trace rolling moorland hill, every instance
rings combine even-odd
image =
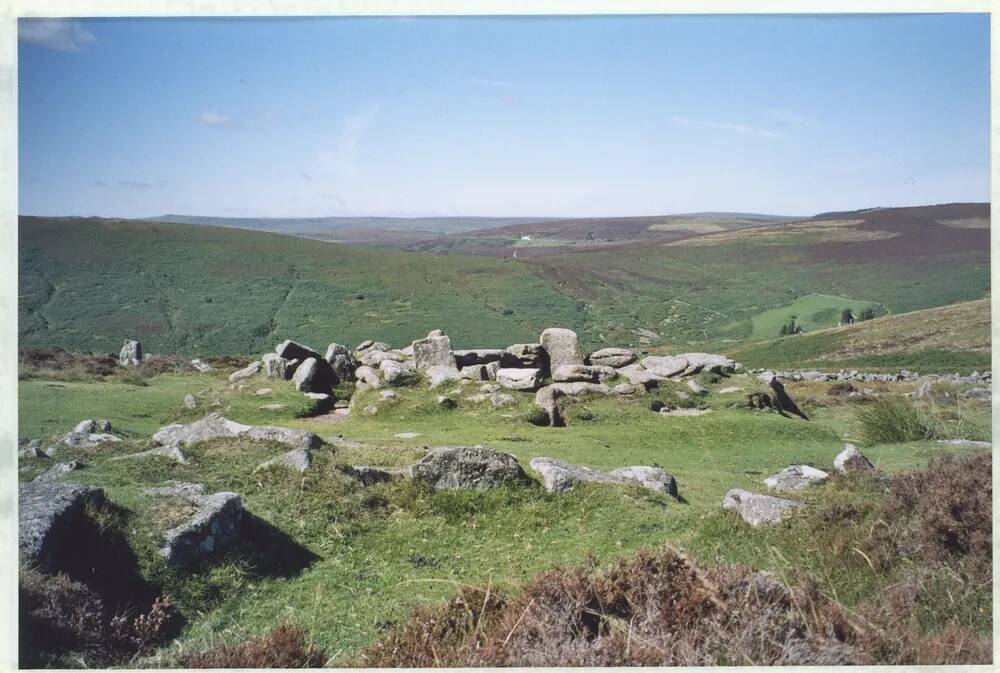
[[[428,252],[470,254],[498,257],[524,257],[604,248],[642,241],[673,241],[713,232],[719,232],[791,221],[801,218],[745,213],[694,213],[690,214],[645,217],[575,218],[519,223],[474,231],[452,233],[410,245],[407,249]]]
[[[276,334],[320,344],[334,341],[351,344],[370,337],[401,345],[446,324],[458,346],[498,347],[533,339],[546,324],[562,324],[577,330],[586,346],[612,345],[715,350],[776,338],[781,325],[792,317],[808,332],[836,325],[844,308],[894,314],[979,299],[989,292],[989,204],[955,204],[917,208],[873,210],[825,215],[814,219],[713,232],[682,239],[624,245],[584,252],[502,260],[471,256],[398,252],[304,240],[300,238],[217,227],[120,220],[20,218],[20,337],[22,346],[59,346],[73,350],[116,351],[125,337],[140,338],[151,351],[196,355],[243,354],[270,349]]]
[[[783,321],[793,317],[809,329],[836,326],[843,308],[875,307],[878,313],[900,313],[981,298],[989,291],[989,204],[953,204],[915,208],[879,209],[829,215],[802,221],[714,233],[661,244],[643,243],[587,252],[530,257],[523,262],[559,290],[588,306],[588,326],[582,338],[613,343],[635,340],[662,344],[667,348],[701,343],[707,348],[730,348],[739,343],[776,337]]]
[[[294,235],[321,240],[399,248],[441,235],[552,221],[553,218],[528,217],[356,217],[278,218],[238,218],[198,216],[170,214],[149,219],[162,222],[225,227]]]

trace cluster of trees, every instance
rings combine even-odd
[[[851,324],[856,322],[870,320],[876,317],[875,308],[869,307],[863,310],[859,316],[855,316],[850,308],[843,309],[840,318],[840,324]],[[802,326],[796,323],[797,316],[793,316],[780,328],[779,335],[783,336],[797,334],[803,331]]]

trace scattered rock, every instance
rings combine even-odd
[[[612,390],[613,393],[617,395],[630,395],[634,394],[638,392],[638,387],[632,384],[623,383],[615,386]]]
[[[878,471],[874,464],[852,444],[846,443],[842,451],[836,456],[833,462],[834,468],[840,473],[859,472],[875,475]]]
[[[322,359],[322,356],[316,351],[308,347],[291,340],[286,340],[280,344],[275,348],[275,352],[278,356],[287,360],[296,360],[303,362],[309,358]]]
[[[646,466],[630,466],[612,470],[609,475],[615,477],[619,477],[636,482],[648,489],[664,493],[676,498],[678,494],[677,483],[673,476],[656,467]]]
[[[735,509],[743,519],[753,527],[777,523],[785,519],[797,509],[805,506],[804,502],[751,492],[740,489],[731,489],[726,494],[722,503],[723,509]]]
[[[394,400],[399,399],[399,395],[395,392],[390,390],[384,390],[379,393],[379,396],[383,401],[388,400]]]
[[[232,373],[228,378],[229,383],[233,384],[256,375],[261,371],[262,365],[261,361],[254,361],[249,365]]]
[[[429,388],[433,389],[449,381],[455,381],[461,378],[461,372],[456,368],[444,366],[433,366],[424,371],[429,383]]]
[[[676,357],[666,356],[650,356],[642,359],[641,363],[644,368],[656,376],[663,378],[668,378],[682,374],[689,366],[688,360],[680,356]]]
[[[302,474],[311,467],[312,461],[312,455],[310,450],[306,449],[294,449],[288,452],[264,462],[257,467],[255,471],[266,469],[273,467],[282,467],[294,470]]]
[[[576,333],[571,330],[563,328],[548,328],[541,333],[540,342],[548,356],[550,370],[554,370],[559,367],[565,365],[584,365],[583,356]]]
[[[978,388],[972,388],[966,391],[962,396],[967,399],[972,399],[977,400],[988,401],[992,400],[992,392],[986,388],[976,387]]]
[[[534,401],[535,406],[542,412],[544,416],[545,424],[550,427],[565,427],[565,420],[561,406],[560,401],[565,394],[562,390],[551,385],[540,388],[536,393]]]
[[[686,384],[687,388],[693,393],[697,395],[704,395],[708,393],[708,390],[699,384],[693,379],[689,379]]]
[[[374,369],[366,365],[356,367],[355,374],[357,380],[375,389],[381,388],[382,384],[382,381]]]
[[[55,465],[38,475],[33,481],[38,482],[46,482],[58,480],[61,477],[70,472],[78,470],[86,467],[83,463],[74,460],[69,462],[61,463]]]
[[[231,548],[238,541],[243,515],[242,498],[237,494],[226,491],[205,496],[203,486],[189,484],[181,484],[167,489],[145,489],[145,494],[153,496],[182,498],[197,506],[197,510],[186,522],[165,532],[160,553],[168,564],[175,567],[186,567],[208,559]]]
[[[336,343],[331,343],[328,347],[324,358],[328,363],[339,381],[353,381],[357,363],[346,346]]]
[[[105,502],[103,489],[56,482],[37,482],[18,483],[18,545],[21,562],[28,565],[37,565],[45,572],[52,572],[67,555],[75,554],[74,534],[78,531],[85,518],[85,509],[88,504],[99,505]]]
[[[643,386],[644,390],[649,390],[658,386],[661,379],[661,377],[638,364],[631,364],[617,370],[619,375],[624,376],[632,385]]]
[[[564,395],[571,396],[576,396],[592,394],[606,395],[610,395],[613,390],[606,385],[601,383],[573,382],[560,382],[551,384],[550,387],[560,390]]]
[[[577,365],[561,365],[553,368],[552,373],[552,379],[556,382],[594,382],[603,381],[613,377],[618,373],[613,368],[601,366]]]
[[[712,411],[708,409],[686,408],[671,408],[664,406],[659,412],[661,416],[682,417],[694,417],[706,415]]]
[[[743,389],[735,386],[728,386],[730,387],[725,387],[718,390],[718,394],[730,394],[739,392]]]
[[[505,388],[516,390],[533,391],[539,387],[542,381],[542,370],[535,368],[516,369],[510,368],[498,369],[497,376],[497,383]]]
[[[830,476],[827,472],[811,466],[802,464],[803,465],[792,465],[769,477],[764,480],[765,485],[774,490],[786,492],[802,490],[811,484],[825,480]]]
[[[213,367],[199,359],[195,358],[190,361],[191,365],[199,372],[205,373],[213,371]]]
[[[632,364],[636,359],[636,355],[634,351],[623,348],[605,348],[594,352],[587,358],[587,362],[592,365],[597,365],[617,368],[626,366]]]
[[[505,354],[501,356],[501,368],[532,368],[546,370],[549,366],[548,355],[540,343],[527,343],[525,344],[514,344],[505,349]]]
[[[487,364],[476,364],[464,366],[460,370],[460,374],[463,378],[475,381],[480,380],[484,381],[489,380],[495,380],[499,367],[499,361],[494,361]]]
[[[722,355],[703,353],[698,352],[680,354],[676,357],[687,360],[688,364],[687,368],[683,371],[684,376],[696,374],[704,370],[723,375],[735,373],[738,365],[734,360]]]
[[[396,385],[406,381],[412,377],[413,373],[413,364],[408,362],[405,363],[393,360],[384,360],[378,365],[382,378],[386,384],[392,385]]]
[[[423,458],[409,469],[413,478],[440,490],[486,490],[506,485],[526,485],[530,480],[513,455],[482,446],[471,447],[450,447],[433,449]]]
[[[327,361],[311,357],[306,359],[296,368],[292,381],[297,391],[310,392],[329,393],[332,386],[336,384],[335,376]]]
[[[376,405],[367,405],[363,408],[363,412],[368,415],[375,415],[378,413],[379,409]]]
[[[191,446],[200,442],[214,439],[243,436],[253,439],[278,442],[297,448],[313,449],[321,445],[322,441],[316,434],[305,430],[284,428],[271,426],[250,426],[237,423],[225,418],[216,412],[198,421],[188,424],[171,424],[160,429],[153,436],[154,441],[164,446],[176,445]]]
[[[634,483],[634,479],[613,475],[595,470],[584,466],[576,465],[552,458],[544,457],[540,457],[530,460],[530,466],[542,479],[544,488],[549,492],[560,493],[567,490],[576,484],[589,482],[627,484]]]
[[[189,394],[184,397],[183,403],[186,408],[191,409],[196,409],[198,405],[196,399],[193,395]]]
[[[269,388],[260,388],[255,391],[255,395],[260,396],[269,396],[273,394],[273,389]]]
[[[142,346],[140,342],[133,340],[125,340],[119,355],[119,366],[135,366],[140,364],[144,359]]]

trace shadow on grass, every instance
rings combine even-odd
[[[233,552],[247,568],[250,574],[258,579],[279,577],[285,578],[297,575],[321,558],[310,550],[296,542],[292,537],[263,519],[248,512],[244,512],[240,540]]]

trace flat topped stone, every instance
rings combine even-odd
[[[268,426],[252,426],[240,424],[225,418],[216,412],[198,421],[188,424],[174,424],[163,427],[152,436],[154,441],[165,446],[175,445],[190,446],[206,440],[244,436],[253,439],[283,443],[296,448],[316,448],[322,444],[322,440],[315,434],[305,430]]]
[[[423,458],[410,468],[410,475],[415,479],[423,482],[436,489],[445,490],[486,490],[505,485],[525,485],[530,481],[523,469],[513,455],[482,446],[470,447],[446,447],[433,449]]]
[[[642,359],[641,363],[643,367],[654,375],[663,378],[670,377],[682,374],[689,366],[688,360],[683,357],[661,356],[650,356]]]
[[[676,480],[673,475],[664,472],[661,468],[650,466],[629,466],[609,471],[609,475],[615,477],[621,477],[638,483],[646,488],[676,497],[678,496],[678,490]]]
[[[212,557],[232,547],[239,538],[243,514],[242,498],[237,494],[229,492],[221,492],[188,499],[197,503],[198,509],[187,521],[165,533],[160,553],[170,566],[187,566]]]
[[[801,490],[812,484],[828,479],[829,475],[826,471],[807,465],[792,465],[765,479],[764,483],[770,488],[779,491],[794,491]]]
[[[781,522],[789,516],[797,509],[805,506],[804,502],[746,491],[741,489],[732,489],[726,493],[722,504],[722,508],[736,510],[743,519],[753,527],[757,527]]]
[[[636,359],[636,355],[634,351],[623,348],[606,348],[593,352],[587,359],[589,364],[616,367],[622,367],[633,363]]]
[[[18,533],[19,555],[23,563],[37,564],[45,571],[50,571],[68,554],[73,553],[71,536],[83,521],[86,504],[101,505],[105,500],[103,489],[51,481],[36,482],[18,484]]]
[[[674,478],[659,468],[648,466],[632,466],[619,468],[610,472],[603,472],[584,466],[572,464],[553,458],[539,457],[531,460],[530,466],[542,479],[543,485],[547,491],[558,493],[564,492],[579,483],[607,483],[624,485],[637,484],[649,489],[676,497],[677,493],[677,486]]]
[[[542,374],[541,369],[535,368],[516,369],[514,368],[502,368],[497,371],[496,380],[499,385],[505,388],[516,390],[533,391],[539,387],[542,381]]]

